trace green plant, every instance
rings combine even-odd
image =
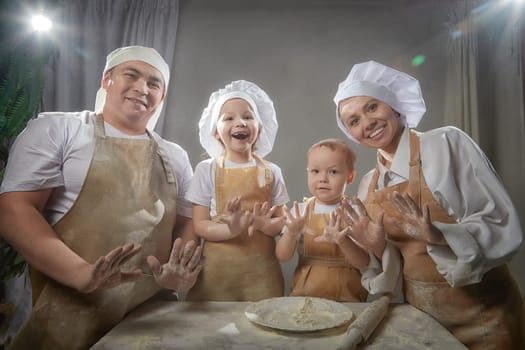
[[[0,20],[0,45],[1,49],[0,60],[0,182],[2,179],[8,158],[9,147],[13,140],[23,129],[29,120],[39,112],[42,104],[42,96],[45,80],[45,67],[54,50],[54,46],[48,38],[42,35],[38,36],[24,29],[24,23],[20,23],[19,19],[25,8],[31,2],[18,2],[1,0],[0,5],[2,16]],[[23,271],[25,264],[23,259],[0,237],[0,281],[14,277]],[[47,1],[51,4],[55,4],[59,1]]]

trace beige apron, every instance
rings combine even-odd
[[[361,276],[359,271],[351,266],[346,260],[344,254],[337,244],[325,242],[314,242],[315,236],[309,235],[303,235],[298,247],[299,257],[298,265],[294,272],[291,296],[306,296],[319,297],[344,302],[365,302],[368,294],[361,284]],[[313,213],[314,205],[311,205],[307,216],[307,226],[315,231],[317,235],[321,235],[324,227],[322,215]],[[313,198],[308,200],[316,201]]]
[[[112,138],[105,136],[102,116],[97,116],[95,126],[96,144],[92,160],[83,186],[72,208],[54,227],[57,234],[70,248],[91,264],[117,246],[130,242],[142,244],[142,250],[126,264],[124,270],[131,270],[140,267],[148,273],[146,257],[153,254],[163,263],[167,261],[172,243],[172,232],[175,222],[176,181],[166,155],[150,135],[149,140]],[[36,303],[28,321],[17,335],[11,349],[41,349],[60,350],[87,349],[122,319],[126,313],[158,292],[159,287],[151,276],[145,276],[136,282],[127,283],[114,288],[83,294],[48,279],[44,286],[35,281],[34,291]]]
[[[471,349],[525,349],[525,324],[521,294],[506,265],[495,268],[486,273],[480,283],[452,289],[437,270],[436,265],[428,254],[424,242],[418,241],[403,233],[397,226],[385,225],[388,240],[399,248],[404,260],[404,291],[407,302],[431,315],[447,328],[462,342]],[[376,219],[381,209],[385,211],[385,217],[395,215],[396,211],[388,199],[388,194],[396,191],[409,194],[421,208],[424,203],[429,204],[432,222],[455,223],[434,199],[426,183],[422,173],[419,148],[419,137],[411,130],[410,135],[410,170],[409,181],[374,192],[378,179],[377,169],[371,182],[366,201],[366,208],[372,218]]]
[[[284,292],[284,281],[280,264],[275,255],[275,238],[266,235],[259,231],[250,237],[244,232],[232,239],[218,242],[204,241],[203,253],[206,258],[204,267],[199,276],[195,286],[187,293],[187,300],[254,301],[274,297],[282,296]],[[242,196],[242,210],[252,210],[254,203],[272,200],[273,175],[270,168],[259,158],[255,158],[261,166],[257,166],[238,168],[224,168],[224,160],[221,156],[216,162],[215,181],[215,191],[217,211],[217,217],[213,219],[220,222],[220,216],[225,213],[228,201],[237,196]]]

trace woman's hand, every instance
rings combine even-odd
[[[122,266],[131,258],[137,254],[141,250],[141,246],[130,243],[114,249],[106,255],[99,258],[97,260],[93,265],[87,265],[91,268],[88,279],[84,286],[78,289],[81,293],[90,293],[102,289],[112,288],[124,283],[135,281],[143,275],[141,269],[135,269],[134,271],[126,272],[121,271]]]
[[[189,290],[195,283],[199,273],[202,269],[203,265],[202,250],[201,246],[192,240],[188,241],[182,248],[182,238],[177,238],[174,243],[171,252],[170,257],[168,262],[162,265],[156,257],[152,256],[148,256],[147,261],[156,282],[163,288],[170,289],[179,292],[184,292]]]
[[[347,236],[349,229],[347,228],[341,230],[341,218],[342,212],[339,207],[333,213],[322,215],[323,223],[323,234],[314,238],[314,242],[325,242],[334,243],[339,245],[349,238]],[[327,216],[329,217],[327,220]]]
[[[423,209],[422,211],[407,193],[402,194],[396,191],[395,191],[389,195],[389,199],[401,215],[401,219],[394,217],[388,217],[387,219],[389,223],[399,227],[408,235],[418,240],[425,241],[432,244],[441,245],[448,245],[441,231],[434,226],[431,221],[428,204],[423,204]]]
[[[231,239],[232,238],[237,236],[243,232],[249,229],[252,224],[254,220],[254,215],[249,211],[241,211],[241,197],[239,196],[230,200],[227,204],[227,214],[221,218],[225,224],[226,223],[232,235]]]
[[[374,221],[370,218],[364,205],[357,197],[353,197],[353,202],[357,205],[358,211],[354,210],[354,209],[349,201],[343,201],[343,207],[344,209],[342,217],[349,227],[348,234],[360,245],[365,249],[372,251],[375,256],[381,259],[386,243],[383,222],[384,212],[381,212],[376,221]]]

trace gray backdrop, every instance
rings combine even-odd
[[[279,130],[273,152],[265,158],[281,166],[292,201],[309,195],[306,182],[305,162],[307,148],[316,141],[330,137],[346,138],[335,123],[335,107],[332,101],[338,83],[345,78],[353,64],[373,59],[407,72],[420,80],[428,110],[418,129],[422,131],[443,125],[443,113],[447,43],[449,39],[448,14],[455,1],[391,1],[371,0],[367,1],[319,0],[226,1],[182,0],[170,89],[170,97],[165,103],[166,115],[163,134],[167,139],[177,142],[187,150],[194,166],[206,156],[198,141],[198,121],[211,92],[233,80],[242,79],[253,81],[265,89],[275,103],[279,124]],[[355,194],[360,177],[375,165],[375,153],[347,140],[357,154],[357,180],[347,188],[347,194]],[[417,55],[425,55],[426,61],[418,66],[411,66],[411,59]],[[284,266],[289,289],[289,277],[296,263],[295,259]],[[523,280],[523,270],[513,262],[514,275]],[[523,291],[525,282],[520,280]]]

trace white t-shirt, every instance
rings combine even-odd
[[[43,189],[54,188],[51,196],[44,210],[44,215],[50,224],[54,225],[73,205],[83,185],[93,153],[95,145],[95,113],[88,111],[70,113],[54,112],[40,114],[38,118],[31,120],[15,141],[11,149],[3,181],[0,187],[0,193],[18,191],[31,191]],[[167,153],[177,180],[177,214],[191,218],[191,204],[185,200],[184,196],[192,177],[192,168],[186,151],[177,144],[164,140],[156,133],[152,132],[154,139]],[[126,135],[104,122],[106,136],[125,138],[148,138],[147,134],[135,136]]]
[[[509,196],[487,158],[471,138],[459,129],[452,127],[445,127],[418,134],[420,141],[420,153],[424,178],[435,199],[456,222],[452,224],[432,222],[442,232],[449,246],[440,246],[427,244],[427,251],[436,264],[438,270],[451,286],[457,287],[479,282],[485,272],[510,260],[518,249],[522,241],[522,232],[518,216]],[[378,161],[380,172],[377,188],[392,186],[408,180],[410,151],[409,146],[409,133],[407,128],[403,134],[389,170]],[[357,195],[361,200],[365,200],[374,169],[362,178]]]
[[[200,162],[196,167],[194,175],[186,194],[186,200],[198,205],[210,207],[210,217],[214,217],[216,213],[215,186],[215,174],[216,160],[211,158]],[[272,203],[269,205],[284,205],[289,201],[289,197],[280,168],[271,162],[265,161],[272,171],[274,178],[272,192]],[[224,165],[225,168],[256,166],[256,162],[246,163],[241,164],[235,163],[225,160]]]

